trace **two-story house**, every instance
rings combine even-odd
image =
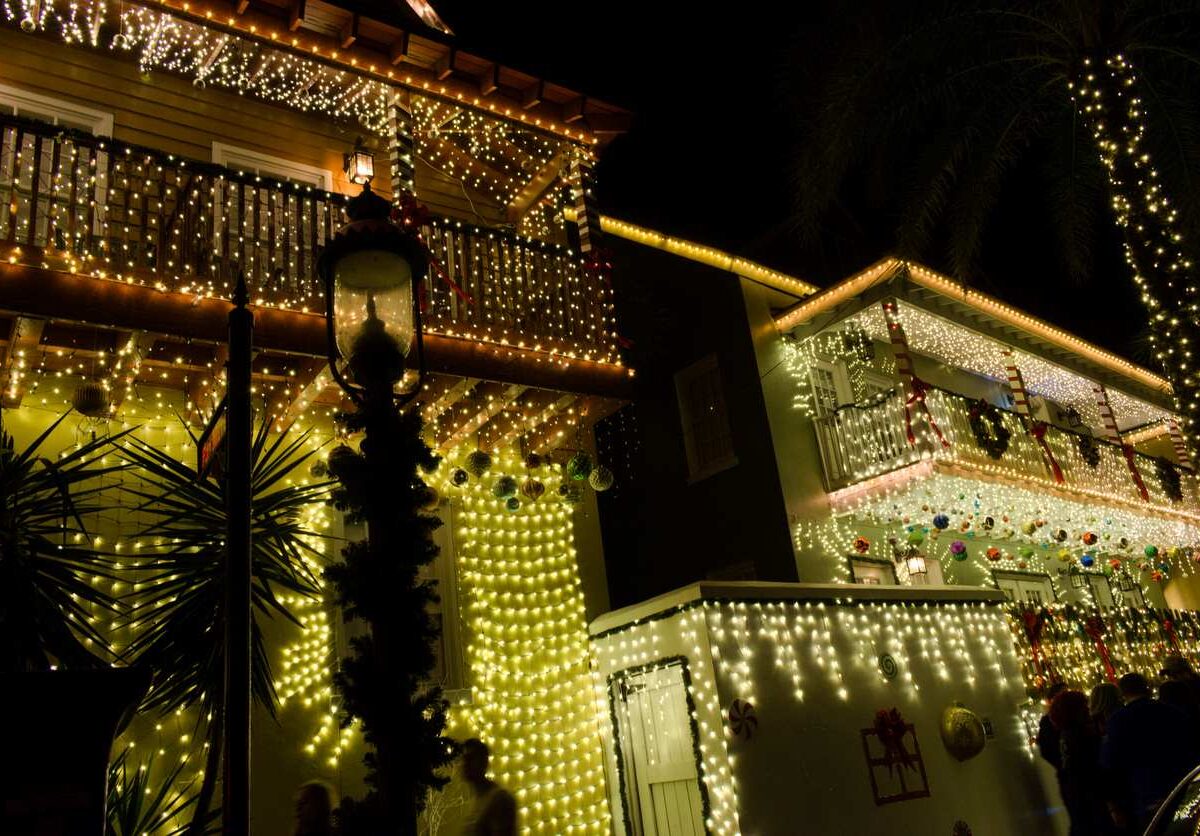
[[[586,619],[608,609],[594,496],[612,480],[592,457],[592,425],[630,397],[632,372],[620,356],[609,275],[595,252],[591,170],[599,151],[628,121],[622,109],[462,49],[427,2],[360,4],[308,0],[124,2],[36,0],[4,3],[0,15],[0,347],[4,426],[22,445],[70,407],[78,409],[47,444],[51,453],[122,427],[187,462],[197,454],[182,420],[197,430],[222,394],[228,300],[237,270],[245,270],[255,317],[253,378],[257,414],[281,432],[308,431],[311,447],[328,451],[343,398],[328,369],[323,290],[314,268],[322,247],[343,221],[342,208],[373,168],[372,189],[390,198],[407,189],[429,211],[421,230],[437,262],[420,289],[427,373],[419,399],[429,444],[444,458],[438,474],[441,555],[432,572],[440,587],[443,636],[438,677],[452,699],[452,734],[482,736],[493,748],[496,777],[517,794],[526,828],[535,832],[609,832],[609,818],[596,716],[590,692]],[[255,833],[287,831],[297,786],[324,777],[346,793],[359,793],[361,748],[354,728],[340,730],[330,676],[346,640],[341,618],[319,597],[284,601],[301,626],[279,619],[266,626],[280,708],[277,721],[262,712],[255,719],[253,812]],[[201,778],[207,718],[182,710],[169,716],[141,716],[123,742],[163,763],[184,762],[176,789],[193,794]],[[121,505],[89,527],[137,567],[136,511]],[[138,615],[137,589],[115,583],[128,609],[105,626],[115,654],[156,623],[153,614]],[[316,545],[335,561],[344,527],[338,515],[317,504],[305,523],[333,537]]]

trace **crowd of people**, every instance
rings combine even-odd
[[[1055,768],[1063,801],[1070,818],[1071,836],[1141,836],[1157,810],[1181,779],[1200,763],[1200,677],[1182,655],[1169,655],[1164,664],[1156,699],[1146,677],[1138,673],[1127,673],[1115,684],[1105,682],[1093,688],[1089,695],[1057,683],[1048,691],[1048,711],[1041,721],[1036,741],[1042,757]]]

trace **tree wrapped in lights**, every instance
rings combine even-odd
[[[1153,353],[1173,386],[1186,433],[1200,430],[1200,384],[1193,347],[1200,336],[1200,305],[1189,249],[1200,234],[1200,192],[1189,185],[1200,171],[1200,116],[1194,107],[1194,91],[1200,82],[1200,48],[1194,4],[1185,0],[1110,3],[1093,1],[1056,4],[1025,0],[1002,4],[971,0],[950,5],[863,10],[871,19],[845,18],[844,36],[826,36],[827,61],[803,49],[805,67],[818,67],[822,78],[797,72],[797,101],[791,104],[803,137],[795,178],[799,224],[815,241],[849,178],[893,179],[869,189],[896,202],[862,210],[900,219],[893,241],[870,242],[929,263],[942,264],[962,280],[978,279],[996,265],[1011,271],[1010,253],[1031,251],[1030,235],[1049,228],[1062,267],[1077,280],[1094,280],[1098,263],[1092,251],[1106,240],[1101,218],[1111,209],[1118,227],[1126,261],[1148,311]],[[1005,233],[1019,235],[1019,241],[1002,241]],[[1019,180],[1026,188],[1018,192],[1008,186]]]
[[[439,554],[431,536],[442,522],[424,511],[434,494],[420,476],[437,468],[438,459],[421,438],[421,418],[417,408],[401,413],[391,407],[390,400],[368,402],[343,420],[350,431],[366,431],[362,454],[341,446],[329,456],[329,470],[340,481],[333,500],[351,521],[368,522],[371,539],[352,543],[343,550],[345,562],[325,570],[347,619],[362,619],[370,631],[351,640],[354,653],[335,676],[344,721],[361,720],[364,738],[373,749],[365,756],[369,792],[362,801],[344,800],[338,812],[343,834],[413,833],[428,790],[443,787],[447,779],[437,771],[448,765],[456,753],[452,742],[444,736],[446,704],[439,688],[425,685],[435,664],[433,645],[439,634],[429,608],[438,599],[433,583],[419,579],[419,571]],[[374,462],[388,462],[387,468],[370,465]]]

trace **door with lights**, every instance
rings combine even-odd
[[[696,762],[696,744],[688,708],[685,674],[682,664],[673,665],[619,676],[613,685],[621,748],[620,756],[624,773],[623,795],[632,828],[632,836],[703,836],[706,832],[703,815],[701,788]]]

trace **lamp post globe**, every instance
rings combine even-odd
[[[361,193],[350,200],[345,208],[350,221],[335,234],[319,259],[318,267],[325,284],[331,367],[343,388],[351,389],[336,371],[338,356],[345,357],[355,384],[365,389],[394,385],[404,374],[405,359],[421,336],[414,288],[425,276],[428,257],[419,241],[411,233],[391,221],[391,203],[374,193],[366,182]]]

